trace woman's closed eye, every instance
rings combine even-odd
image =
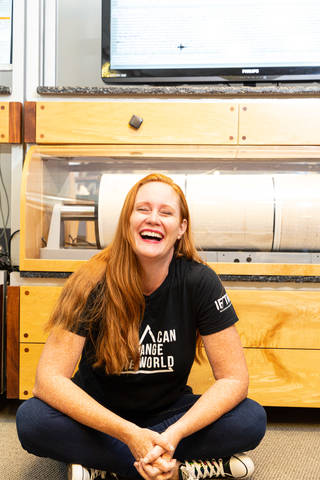
[[[137,210],[139,212],[148,212],[151,210],[147,207],[138,207]]]

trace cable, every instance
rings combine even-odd
[[[9,249],[8,254],[10,261],[10,265],[12,265],[11,256],[11,242],[13,238],[16,234],[20,232],[20,229],[19,229],[15,231],[10,235],[9,244]]]

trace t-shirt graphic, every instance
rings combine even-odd
[[[216,300],[215,301],[215,305],[217,309],[218,312],[223,312],[232,306],[231,301],[227,293],[221,297]]]
[[[134,374],[143,373],[147,374],[166,373],[174,371],[174,355],[168,355],[165,351],[166,344],[176,342],[176,329],[164,330],[158,330],[156,334],[152,332],[151,327],[147,324],[140,338],[140,355],[139,370],[133,370],[133,362],[130,363],[128,370],[121,372],[127,374]]]

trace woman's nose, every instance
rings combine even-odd
[[[152,210],[148,216],[147,219],[150,223],[155,224],[159,224],[159,216],[157,211],[156,210]]]

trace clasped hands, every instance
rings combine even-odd
[[[174,441],[166,431],[161,434],[147,429],[141,429],[140,432],[139,439],[136,438],[136,443],[132,451],[136,460],[134,465],[141,476],[146,480],[175,480],[178,475],[178,470],[177,461],[173,457],[176,446]]]

